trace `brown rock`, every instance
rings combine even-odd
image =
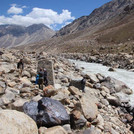
[[[91,120],[91,121],[95,119],[96,118],[98,114],[98,110],[97,106],[92,98],[88,97],[90,98],[86,98],[85,96],[82,96],[81,100],[80,98],[81,107],[83,114],[87,120]]]
[[[57,92],[57,90],[51,85],[49,85],[43,89],[44,95],[46,97],[50,97],[56,94]]]
[[[92,88],[93,88],[93,84],[92,84],[88,82],[86,82],[86,86]]]
[[[82,94],[79,89],[73,86],[70,86],[68,89],[72,95],[80,95],[81,97]]]
[[[15,110],[23,112],[23,107],[24,103],[28,101],[29,100],[21,99],[22,98],[18,99],[12,104],[12,109]]]
[[[14,87],[16,84],[16,82],[8,82],[8,86],[10,87]]]
[[[5,93],[5,89],[2,87],[0,87],[0,95]]]
[[[86,127],[89,128],[91,127],[91,122],[86,122]]]
[[[44,134],[47,129],[46,127],[40,127],[38,131],[39,131],[39,134]]]
[[[77,110],[73,110],[75,111],[72,111],[72,116],[73,114],[74,119],[80,119],[81,115],[81,112]]]
[[[20,96],[23,98],[30,97],[33,95],[30,93],[22,93]]]
[[[92,83],[98,83],[99,81],[95,74],[91,73],[88,73],[84,76],[87,78],[89,78]]]
[[[43,134],[67,134],[67,133],[63,127],[59,126],[54,126],[56,127],[52,127],[45,130],[44,133],[40,133]]]
[[[0,72],[0,76],[2,76],[3,72],[1,70]]]
[[[133,118],[133,116],[129,114],[126,114],[125,116],[128,122],[131,122]]]

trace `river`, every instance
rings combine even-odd
[[[105,77],[110,76],[125,83],[128,87],[132,89],[134,93],[134,72],[132,72],[122,69],[115,69],[115,71],[113,72],[108,71],[109,67],[105,66],[101,65],[103,64],[92,63],[84,62],[85,61],[68,60],[70,61],[76,64],[74,65],[78,67],[76,68],[81,68],[81,67],[85,68],[83,70],[84,73],[88,73],[88,72],[96,74],[99,73],[105,76]],[[134,105],[134,94],[130,95],[130,101],[131,105]]]

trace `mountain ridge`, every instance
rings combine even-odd
[[[54,31],[43,24],[35,24],[31,25],[27,27],[22,26],[18,25],[0,25],[0,47],[8,47],[8,48],[21,45],[26,45],[32,43],[38,42],[44,40],[46,40],[52,37],[55,33],[55,31]]]
[[[56,36],[60,36],[65,35],[71,33],[78,32],[76,31],[82,30],[87,28],[92,27],[101,23],[106,23],[106,21],[113,18],[114,17],[119,15],[124,9],[126,7],[129,5],[134,4],[134,1],[132,0],[114,0],[110,2],[109,2],[98,8],[93,10],[91,14],[87,16],[83,16],[73,21],[72,23],[61,29],[56,33]]]

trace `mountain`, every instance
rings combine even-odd
[[[37,43],[34,42],[29,45],[22,45],[18,47],[17,48],[25,50],[46,51],[52,53],[59,53],[76,52],[87,53],[91,52],[106,53],[115,53],[122,52],[133,53],[134,51],[133,43],[134,41],[134,32],[133,28],[134,24],[134,0],[112,0],[112,1],[105,4],[99,8],[95,9],[91,14],[87,16],[83,16],[73,21],[73,22],[59,30],[53,37],[48,40],[44,41],[43,40]]]
[[[38,42],[44,40],[46,40],[52,37],[55,33],[56,32],[52,30],[43,24],[34,24],[32,25],[27,27],[16,25],[0,25],[0,47],[12,47],[16,46],[25,45],[32,43]]]
[[[134,0],[114,0],[110,2],[105,4],[99,8],[95,9],[89,16],[83,16],[75,20],[70,24],[66,26],[57,32],[53,38],[49,40],[44,42],[40,42],[38,49],[38,51],[42,51],[43,50],[51,53],[70,52],[78,52],[87,53],[91,52],[108,53],[115,53],[122,52],[133,53],[134,51],[133,43],[134,41],[134,32],[133,28],[134,24]],[[37,49],[36,45],[32,44],[34,45],[30,46],[33,49]]]
[[[121,14],[120,13],[124,12],[124,9],[130,5],[134,4],[134,0],[114,0],[110,2],[105,4],[99,8],[95,9],[89,16],[83,16],[75,20],[70,24],[64,27],[59,31],[56,34],[56,36],[62,35],[62,36],[67,34],[74,33],[78,31],[83,30],[87,28],[90,28],[103,25],[103,26],[109,22],[112,18],[119,17],[117,16]]]

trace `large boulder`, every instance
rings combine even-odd
[[[0,72],[3,72],[7,73],[14,72],[16,67],[15,64],[10,63],[10,64],[6,62],[3,62],[1,63]]]
[[[94,100],[90,97],[86,98],[88,97],[82,96],[82,98],[80,98],[81,108],[82,111],[85,118],[90,121],[94,120],[97,116],[98,114],[98,110],[97,105],[96,105]]]
[[[19,111],[22,111],[23,113],[23,107],[24,103],[28,101],[29,100],[27,100],[20,98],[16,100],[15,101],[15,102],[11,104],[12,109]]]
[[[122,92],[126,94],[132,94],[132,90],[124,83],[123,82],[111,77],[107,77],[101,84],[109,89],[111,94],[113,93]]]
[[[16,59],[17,58],[10,53],[6,53],[8,54],[3,54],[2,57],[3,61],[8,62],[12,62],[16,60]]]
[[[99,81],[99,80],[95,74],[91,73],[87,72],[89,73],[86,73],[84,77],[88,78],[89,80],[90,78],[90,82],[93,83],[98,83]]]
[[[77,110],[73,110],[75,111],[72,111],[70,117],[71,115],[70,121],[71,119],[71,128],[74,129],[80,129],[84,127],[85,125],[86,127],[86,123],[87,121],[81,113],[81,112]]]
[[[85,90],[85,86],[86,82],[85,79],[72,79],[69,85],[69,86],[73,86],[79,89],[80,90],[85,91],[84,88]]]
[[[57,100],[61,102],[64,100],[69,99],[70,92],[68,90],[64,89],[59,89],[56,95],[55,95],[50,98]]]
[[[13,110],[0,110],[0,134],[38,134],[38,131],[36,123],[31,118],[25,114],[24,113]]]
[[[82,94],[79,89],[73,86],[70,86],[68,89],[71,94],[74,95],[80,95],[81,97]]]
[[[57,90],[51,85],[46,86],[43,90],[45,98],[46,97],[50,97],[56,94],[57,92]]]
[[[5,105],[9,104],[15,100],[15,94],[9,91],[6,91],[4,95],[2,95],[0,99],[3,103]]]
[[[68,124],[70,120],[70,118],[66,111],[64,107],[59,101],[51,99],[52,98],[45,97],[43,98],[37,102],[32,101],[24,104],[23,108],[25,113],[29,115],[29,116],[35,120],[38,126],[44,126],[49,127],[53,126],[58,125]]]
[[[121,104],[121,103],[118,97],[113,96],[109,95],[107,97],[108,102],[112,105],[116,106],[120,106]]]
[[[130,98],[129,95],[128,95],[124,93],[120,92],[115,94],[113,95],[115,96],[107,95],[107,97],[106,97],[110,104],[116,106],[128,106],[126,105],[130,102]]]

